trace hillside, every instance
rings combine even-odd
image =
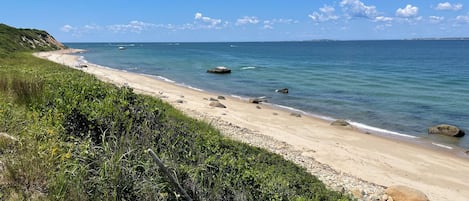
[[[0,55],[18,51],[44,51],[51,50],[64,49],[65,47],[63,44],[54,39],[50,34],[45,31],[34,29],[20,29],[9,26],[4,24],[0,24]]]

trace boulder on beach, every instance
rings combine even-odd
[[[218,96],[217,98],[220,100],[225,100],[225,97],[223,96]]]
[[[406,186],[398,185],[394,185],[396,186],[391,186],[386,189],[385,192],[388,196],[392,197],[394,201],[429,201],[428,197],[425,194],[418,190]]]
[[[267,97],[263,96],[257,98],[253,98],[249,99],[249,103],[251,103],[258,104],[262,102],[268,102]]]
[[[351,127],[351,124],[345,120],[341,119],[339,119],[334,121],[330,124],[333,126],[349,127]]]
[[[280,89],[274,90],[279,93],[284,93],[285,94],[289,93],[288,88],[284,88]]]
[[[209,106],[222,108],[226,108],[227,107],[218,101],[212,101],[209,105]]]
[[[255,98],[251,98],[253,99],[249,99],[250,104],[251,103],[258,104],[264,101],[262,100],[264,99]]]
[[[465,134],[465,132],[457,127],[452,125],[445,124],[441,124],[429,128],[428,131],[429,134],[437,134],[450,136],[455,137],[463,137]]]
[[[227,68],[228,67],[219,66],[218,67],[212,68],[207,70],[208,73],[223,74],[231,73],[231,69]]]
[[[300,118],[301,116],[302,118],[302,115],[298,113],[292,113],[289,115]]]

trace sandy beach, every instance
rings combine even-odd
[[[466,155],[465,150],[449,150],[439,147],[426,146],[402,140],[391,139],[363,133],[352,128],[330,126],[330,122],[305,115],[298,116],[292,115],[290,111],[275,108],[265,104],[252,104],[247,101],[224,94],[216,94],[192,89],[144,75],[120,71],[86,62],[87,67],[76,67],[79,63],[78,56],[68,54],[79,52],[80,50],[67,49],[59,51],[35,53],[36,56],[75,68],[94,75],[101,80],[115,84],[119,86],[127,85],[134,88],[137,92],[161,98],[189,116],[209,122],[221,130],[227,136],[257,146],[265,148],[282,156],[304,167],[319,178],[331,188],[353,193],[356,197],[366,199],[372,195],[381,194],[384,188],[393,185],[403,185],[420,190],[432,201],[469,201],[469,159]],[[216,99],[220,95],[226,98],[218,101],[227,107],[221,108],[209,106],[211,97]]]

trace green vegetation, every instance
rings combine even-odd
[[[128,87],[119,87],[99,81],[95,77],[67,67],[36,58],[27,53],[16,52],[0,58],[0,131],[15,137],[17,140],[0,136],[0,200],[184,200],[145,150],[150,148],[156,153],[180,184],[194,200],[351,200],[347,196],[326,189],[323,183],[303,169],[277,155],[264,150],[225,138],[215,129],[206,123],[189,118],[176,109],[156,98],[136,94]]]
[[[4,57],[5,56],[12,52],[19,51],[32,51],[30,50],[39,51],[54,50],[59,49],[64,47],[61,43],[57,42],[53,37],[46,32],[41,30],[31,29],[19,29],[0,23],[0,56]]]

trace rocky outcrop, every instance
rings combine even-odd
[[[231,73],[231,69],[230,69],[226,67],[221,66],[217,67],[210,69],[207,70],[208,73],[223,74]]]
[[[431,134],[437,134],[449,136],[454,137],[463,137],[465,134],[465,132],[457,127],[452,125],[442,124],[431,127],[431,128],[428,129],[428,133]]]
[[[393,197],[391,198],[395,201],[429,201],[428,197],[425,194],[418,190],[406,186],[398,185],[394,185],[396,186],[391,186],[386,189],[385,192],[388,196]]]

